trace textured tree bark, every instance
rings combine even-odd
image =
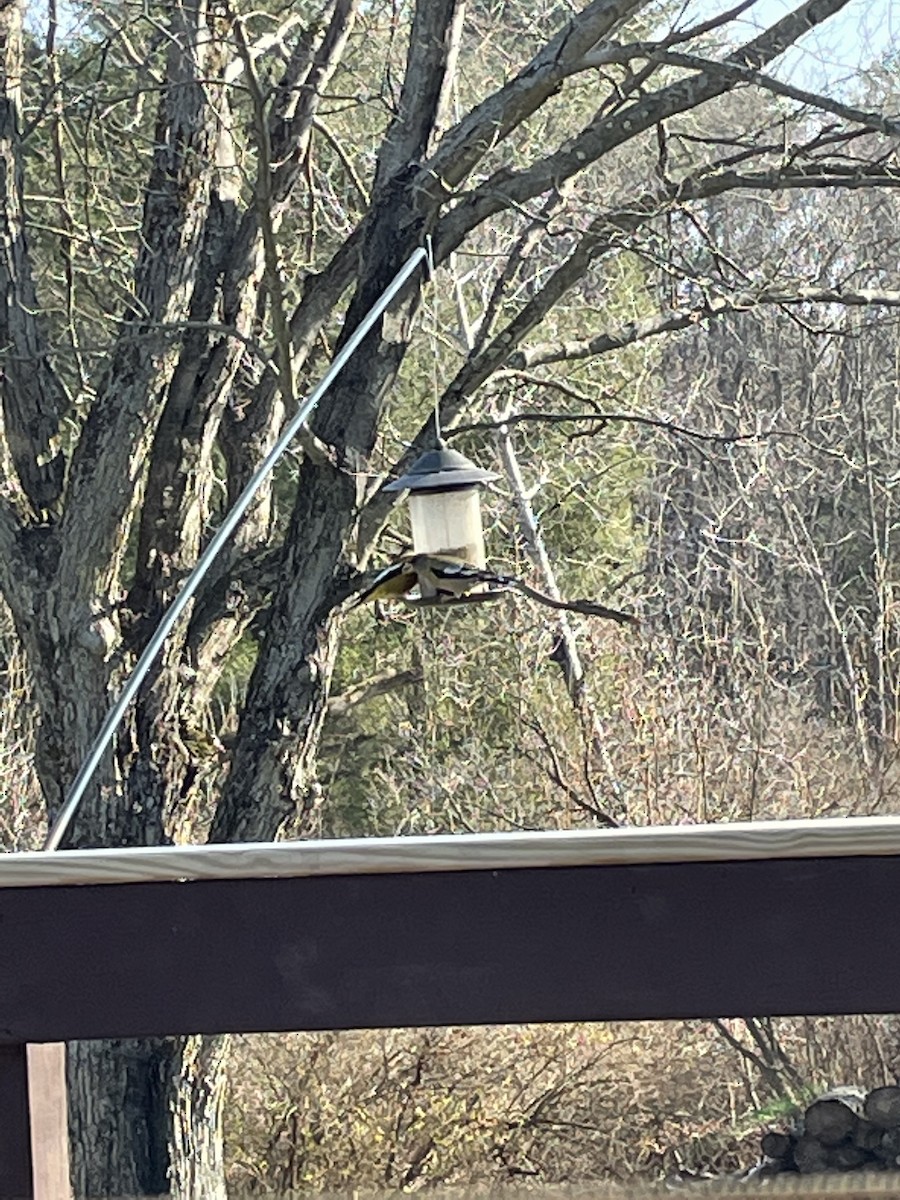
[[[224,1143],[222,1113],[225,1096],[225,1075],[229,1046],[229,1038],[197,1035],[182,1040],[180,1069],[172,1087],[172,1159],[170,1189],[173,1200],[227,1200],[224,1170]]]
[[[140,1041],[74,1043],[69,1046],[68,1071],[70,1098],[70,1130],[72,1154],[72,1183],[76,1197],[160,1195],[168,1192],[168,1122],[159,1116],[168,1112],[167,1089],[175,1064],[176,1047],[172,1041],[152,1039]]]
[[[45,573],[35,634],[44,668],[38,686],[42,715],[36,760],[52,812],[96,733],[99,718],[133,661],[129,647],[142,645],[188,563],[196,557],[209,484],[208,458],[222,393],[202,388],[196,376],[202,353],[187,330],[180,348],[167,325],[210,314],[232,216],[226,196],[215,194],[220,98],[204,77],[216,74],[222,50],[209,39],[211,16],[201,0],[187,0],[171,7],[167,79],[158,104],[155,151],[143,214],[142,238],[135,268],[135,304],[126,314],[71,465],[68,501],[59,531],[51,534],[36,567]],[[170,1086],[178,1071],[180,1046],[174,1041],[140,1040],[75,1044],[69,1047],[70,1118],[75,1195],[157,1195],[169,1190]],[[182,790],[189,761],[178,733],[184,629],[174,637],[135,706],[115,753],[107,756],[73,826],[67,845],[145,845],[166,842],[166,816]],[[150,583],[129,612],[120,602],[124,539],[143,499],[142,477],[147,461],[155,479],[148,498],[158,541]],[[189,496],[175,496],[170,466],[173,444],[186,453],[196,487]],[[221,1174],[221,1162],[201,1141],[197,1151],[198,1168]],[[220,368],[222,388],[229,378],[227,361]]]
[[[26,237],[23,196],[23,173],[21,143],[22,6],[10,0],[0,6],[0,292],[9,302],[0,305],[0,343],[6,352],[0,387],[5,430],[9,451],[25,494],[36,515],[54,507],[62,490],[65,463],[58,447],[58,422],[65,405],[64,392],[48,364],[47,345],[37,314],[39,310]]]

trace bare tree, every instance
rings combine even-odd
[[[600,302],[616,264],[664,239],[668,221],[711,200],[795,190],[893,188],[899,180],[888,153],[898,129],[884,114],[788,88],[765,72],[792,44],[843,8],[847,0],[811,0],[724,55],[714,49],[741,8],[676,28],[648,0],[592,0],[576,10],[552,5],[505,37],[478,5],[468,19],[461,0],[424,0],[410,7],[327,0],[288,15],[185,0],[158,6],[105,5],[85,14],[83,34],[62,36],[52,1],[43,38],[23,33],[20,2],[0,5],[0,254],[3,434],[0,450],[0,584],[29,664],[40,721],[35,760],[49,811],[55,813],[115,691],[222,514],[267,450],[298,393],[348,337],[397,270],[430,236],[438,269],[455,253],[468,273],[477,326],[473,348],[443,360],[452,377],[438,399],[446,428],[483,401],[498,371],[588,359],[688,321],[674,271],[671,300],[614,329]],[[256,502],[218,576],[170,641],[79,813],[67,845],[158,844],[179,834],[208,767],[216,803],[203,819],[213,840],[271,839],[286,825],[303,831],[315,797],[316,763],[347,594],[391,515],[381,482],[434,437],[429,412],[406,368],[422,351],[415,321],[423,282],[418,279],[372,332],[314,417],[297,466]],[[76,1187],[87,1194],[158,1192],[166,1187],[169,1091],[182,1049],[169,1040],[71,1048]],[[181,1142],[218,1119],[216,1087],[192,1082],[222,1056],[190,1039],[184,1059]],[[252,670],[233,727],[208,704],[231,653],[245,634],[255,640]],[[759,303],[791,303],[800,284],[787,273],[775,298],[758,289]],[[218,1150],[197,1134],[209,1163],[203,1195],[215,1195]],[[771,98],[765,113],[741,102],[751,89]],[[480,63],[477,77],[457,71],[462,57]],[[726,288],[720,305],[745,303]]]
[[[896,523],[894,489],[897,323],[890,295],[871,307],[799,303],[728,315],[703,342],[690,333],[666,349],[669,376],[696,425],[714,434],[712,443],[681,444],[674,455],[663,455],[654,489],[651,546],[665,620],[676,637],[686,671],[708,670],[737,695],[760,668],[775,688],[807,695],[817,716],[847,723],[865,784],[854,800],[862,812],[882,804],[893,772],[897,705],[895,587]],[[887,279],[896,249],[891,198],[858,196],[838,206],[822,198],[796,197],[778,216],[776,233],[765,208],[729,236],[731,261],[772,276],[774,237],[791,239],[792,270],[802,265],[811,293],[839,295]],[[708,289],[720,287],[719,272],[731,273],[722,238],[717,239],[718,264],[707,253],[699,273]],[[751,431],[753,445],[728,441],[728,431]],[[756,243],[750,256],[738,248],[740,242]]]

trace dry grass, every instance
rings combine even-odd
[[[855,1173],[812,1177],[793,1175],[767,1180],[764,1186],[730,1179],[706,1181],[700,1186],[692,1186],[686,1195],[727,1195],[751,1198],[759,1195],[803,1197],[810,1200],[821,1197],[839,1197],[843,1200],[877,1200],[898,1195],[897,1176],[890,1173]],[[561,1186],[521,1186],[504,1189],[504,1200],[653,1200],[661,1196],[672,1197],[672,1188],[667,1185],[641,1183],[629,1185],[592,1183]],[[483,1187],[461,1187],[431,1192],[432,1200],[491,1200],[495,1190]],[[317,1200],[377,1200],[386,1193],[353,1190],[336,1193],[320,1193]],[[249,1200],[261,1193],[230,1189],[229,1200]],[[309,1193],[296,1191],[280,1194],[284,1200],[299,1200]],[[139,1197],[118,1197],[114,1200],[139,1200]],[[173,1200],[166,1194],[153,1200]]]
[[[556,1185],[594,1181],[626,1183],[697,1171],[726,1174],[755,1162],[760,1130],[786,1118],[790,1101],[765,1089],[755,1068],[726,1043],[710,1022],[664,1024],[574,1025],[411,1030],[247,1037],[235,1040],[227,1134],[230,1180],[237,1193],[414,1190],[465,1186]],[[900,1039],[893,1017],[777,1021],[779,1043],[795,1072],[813,1089],[846,1082],[882,1083],[900,1066]],[[731,1022],[731,1032],[750,1044],[739,1022]]]

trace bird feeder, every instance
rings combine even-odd
[[[440,442],[437,448],[422,455],[414,462],[407,474],[386,486],[385,490],[395,492],[408,491],[414,554],[451,555],[481,569],[485,567],[485,551],[480,504],[480,489],[483,484],[499,477],[494,473],[480,469],[471,460]]]

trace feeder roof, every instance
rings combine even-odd
[[[500,477],[494,472],[483,470],[461,453],[443,445],[421,455],[412,465],[407,473],[385,487],[385,491],[439,491],[485,483]]]

